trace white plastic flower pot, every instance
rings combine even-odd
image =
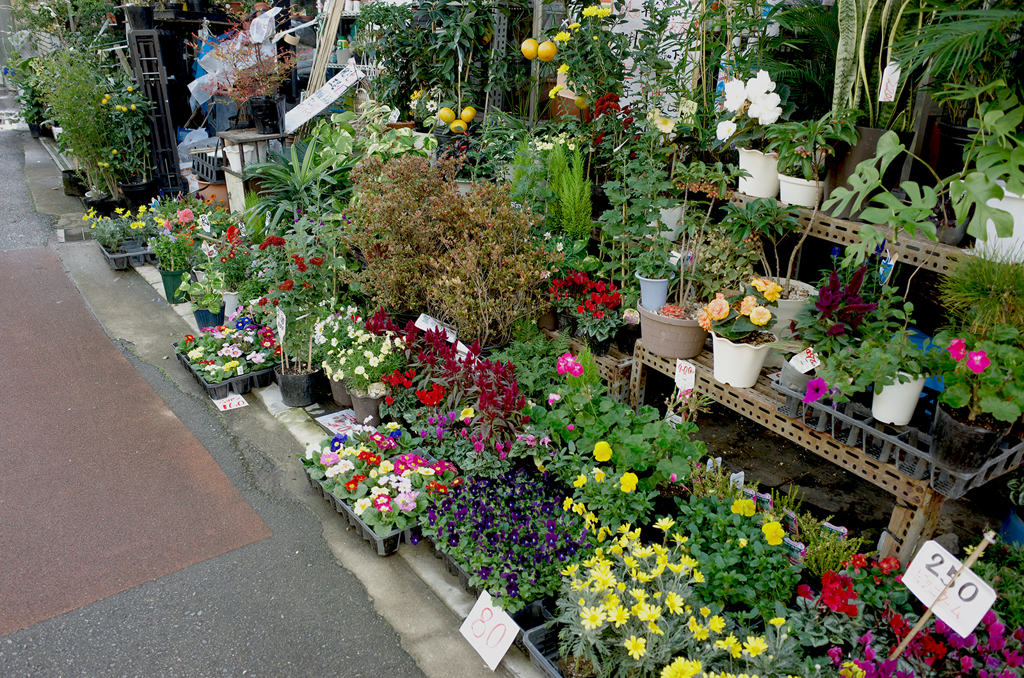
[[[242,158],[239,146],[228,146],[223,149],[224,155],[227,159],[231,170],[237,173],[242,172]]]
[[[780,187],[779,175],[777,168],[778,159],[776,154],[766,155],[760,151],[743,148],[739,148],[739,167],[751,174],[749,178],[740,178],[738,186],[740,192],[753,197],[766,198],[774,198],[778,196]]]
[[[661,237],[674,241],[679,233],[682,219],[682,212],[683,208],[681,204],[674,207],[660,210],[660,215],[659,219],[663,227],[660,230]],[[659,230],[658,221],[653,221],[648,224],[652,230]]]
[[[779,174],[780,190],[780,200],[787,204],[809,208],[813,208],[817,200],[819,205],[824,192],[824,181],[810,181],[800,178]]]
[[[924,385],[926,377],[922,375],[911,381],[884,386],[881,390],[875,389],[872,401],[872,416],[878,421],[891,425],[902,426],[909,423],[917,407]],[[907,377],[913,376],[901,371],[900,376]]]
[[[233,314],[237,309],[239,305],[239,294],[236,292],[230,292],[224,291],[222,294],[223,301],[225,308],[225,312],[229,315]]]
[[[737,388],[748,388],[754,386],[760,374],[761,370],[770,350],[769,344],[765,344],[756,346],[748,344],[738,344],[712,333],[714,354],[713,369],[714,378],[717,382]]]
[[[1011,256],[1016,260],[1024,260],[1024,197],[1004,190],[1004,196],[1001,200],[991,199],[987,201],[987,205],[1009,212],[1013,216],[1014,226],[1012,234],[1006,237],[998,237],[994,223],[991,219],[986,222],[987,238],[985,243],[977,242],[976,249]]]

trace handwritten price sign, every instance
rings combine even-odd
[[[228,396],[218,400],[213,400],[214,403],[220,411],[226,411],[236,409],[247,406],[248,404],[244,397],[236,394],[231,394]]]
[[[691,361],[685,360],[677,359],[675,371],[675,383],[680,392],[688,391],[694,389],[696,370],[695,366]]]
[[[808,348],[803,351],[793,356],[790,360],[790,364],[801,373],[805,374],[822,363],[812,348]]]
[[[521,629],[508,614],[494,605],[488,592],[483,591],[460,628],[460,632],[483,659],[490,669],[494,671]]]
[[[962,564],[935,541],[927,541],[920,549],[903,576],[903,583],[937,616],[963,638],[972,632],[995,601],[996,592],[968,568],[956,576]],[[940,599],[939,594],[955,575],[955,579]]]

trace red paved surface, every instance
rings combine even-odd
[[[119,352],[104,333],[52,250],[37,248],[0,252],[0,601],[0,636],[271,535],[208,453]]]

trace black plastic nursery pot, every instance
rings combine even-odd
[[[151,30],[154,28],[154,15],[152,6],[137,6],[129,5],[124,8],[126,20],[130,29],[134,31]]]
[[[223,324],[224,320],[224,306],[222,305],[218,313],[213,313],[206,309],[200,309],[193,311],[193,315],[200,330],[206,327],[215,327]]]
[[[149,204],[152,200],[158,196],[159,190],[158,180],[154,178],[148,181],[135,183],[119,183],[118,186],[128,206],[134,209]]]
[[[1009,431],[1011,425],[1005,425],[1005,428],[995,430],[966,424],[958,420],[940,403],[936,408],[930,453],[934,461],[960,473],[971,473],[976,472],[997,453],[1001,441]]]
[[[285,114],[285,99],[281,94],[270,97],[260,96],[249,99],[250,113],[257,133],[264,134],[283,134]]]
[[[278,366],[275,371],[280,390],[283,403],[289,407],[306,407],[314,403],[316,378],[323,370],[296,374],[285,372],[283,366]]]

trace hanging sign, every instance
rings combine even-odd
[[[360,80],[364,77],[362,71],[350,63],[312,95],[308,97],[285,115],[285,131],[291,133],[325,109],[335,101]]]

